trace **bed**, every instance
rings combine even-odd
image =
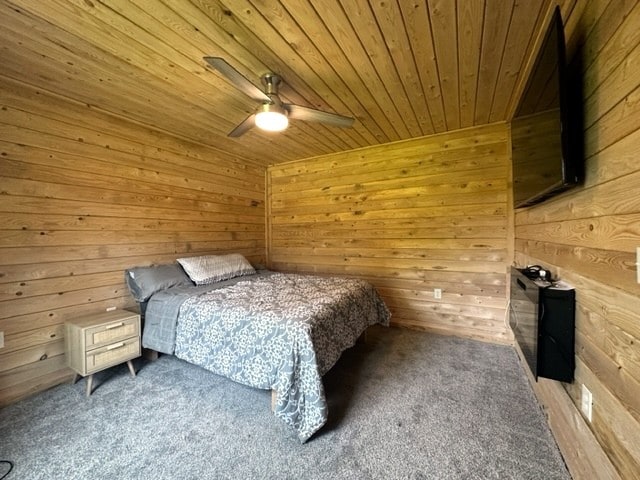
[[[182,258],[176,264],[128,269],[125,274],[130,291],[140,304],[144,314],[143,347],[169,354],[251,387],[273,390],[273,413],[296,431],[300,440],[305,443],[328,419],[328,411],[321,377],[334,365],[343,351],[352,346],[369,326],[375,324],[389,325],[390,312],[372,285],[360,279],[280,273],[261,269],[255,270],[240,254]]]

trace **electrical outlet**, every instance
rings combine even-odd
[[[582,412],[590,423],[592,420],[592,413],[593,397],[591,391],[582,383],[581,404],[581,410]]]
[[[433,294],[435,299],[441,299],[442,297],[442,290],[439,288],[434,288]]]
[[[3,348],[4,346],[4,332],[2,331],[0,331],[0,348]]]

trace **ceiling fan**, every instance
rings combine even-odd
[[[278,132],[287,128],[290,119],[318,122],[333,126],[346,128],[353,126],[353,118],[292,104],[283,103],[278,94],[278,89],[281,79],[277,74],[271,73],[264,74],[261,79],[264,86],[264,91],[257,87],[223,59],[218,57],[204,57],[205,61],[224,76],[236,87],[250,97],[261,103],[258,108],[227,135],[231,137],[239,137],[255,126],[267,131]]]

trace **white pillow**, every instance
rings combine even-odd
[[[212,255],[177,259],[177,260],[194,283],[198,285],[208,284],[244,275],[256,274],[255,270],[242,254],[228,254],[226,255]]]

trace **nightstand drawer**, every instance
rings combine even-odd
[[[138,335],[138,327],[139,323],[137,315],[127,318],[117,320],[111,323],[100,325],[85,329],[85,348],[88,350],[94,346]]]
[[[140,341],[138,336],[136,336],[92,350],[86,353],[86,372],[87,374],[104,369],[108,367],[122,363],[137,357],[140,355]]]

